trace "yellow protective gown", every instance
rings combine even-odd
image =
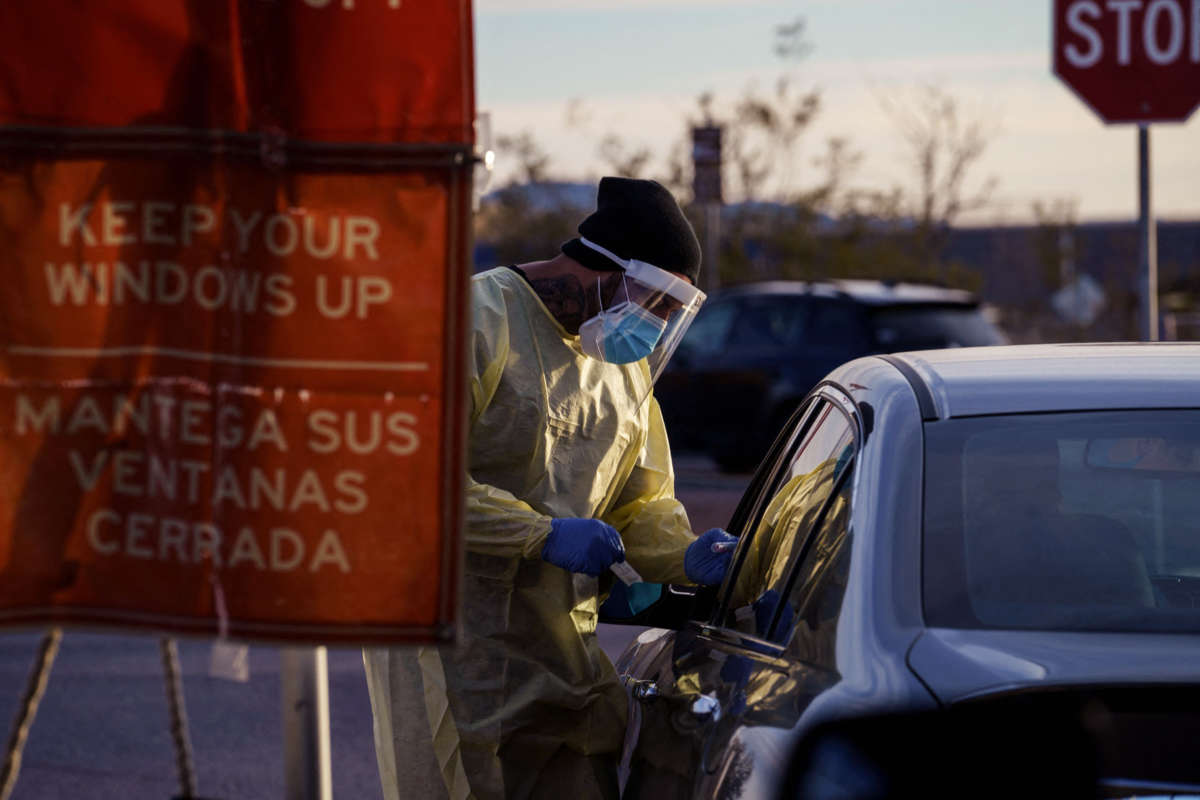
[[[433,731],[433,749],[451,799],[525,796],[541,771],[569,756],[616,758],[623,742],[627,696],[595,637],[600,579],[555,567],[539,558],[554,517],[602,518],[621,533],[628,561],[648,582],[687,583],[682,556],[694,537],[684,509],[674,497],[672,464],[664,424],[654,396],[641,403],[648,378],[643,364],[613,365],[586,356],[518,273],[503,267],[475,276],[472,283],[473,330],[469,360],[471,405],[468,452],[462,639],[458,647],[419,655],[427,724]],[[367,655],[367,670],[383,773],[385,751],[399,753],[407,734],[395,734],[412,705],[390,697],[387,659]],[[389,726],[379,724],[385,713],[392,713]],[[400,786],[398,796],[419,796]]]

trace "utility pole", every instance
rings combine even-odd
[[[1139,237],[1139,282],[1141,298],[1141,333],[1145,341],[1159,341],[1158,310],[1157,250],[1156,225],[1152,207],[1151,193],[1149,124],[1138,124],[1139,219],[1138,223]]]
[[[703,209],[704,229],[703,268],[701,274],[701,289],[709,294],[720,286],[719,266],[721,211],[723,205],[721,176],[722,156],[721,148],[722,128],[712,123],[692,128],[693,186],[693,201]]]

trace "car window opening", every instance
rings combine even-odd
[[[755,634],[766,639],[777,625],[778,615],[791,600],[795,572],[807,553],[810,541],[819,532],[831,508],[841,497],[841,488],[852,468],[856,447],[857,432],[851,418],[841,411],[831,415],[833,404],[823,400],[811,414],[809,425],[795,437],[796,444],[774,476],[763,498],[770,498],[755,512],[751,524],[742,529],[743,543],[716,618],[721,625],[737,627],[739,612],[748,606],[754,609]]]

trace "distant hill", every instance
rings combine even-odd
[[[951,231],[945,257],[960,262],[982,273],[984,280],[981,294],[990,302],[1002,305],[1023,305],[1044,294],[1046,281],[1045,271],[1056,266],[1044,264],[1036,249],[1037,225],[961,228]],[[1076,274],[1088,274],[1102,285],[1132,291],[1138,287],[1138,232],[1136,222],[1080,222],[1072,231],[1073,268]],[[1160,291],[1189,290],[1200,296],[1200,221],[1158,221],[1157,236]]]
[[[530,211],[543,212],[568,206],[580,209],[585,215],[595,209],[597,184],[588,183],[557,181],[547,181],[535,183],[512,184],[485,194],[481,200],[481,208],[501,201],[501,195],[516,193],[530,204]],[[740,214],[777,214],[786,216],[794,211],[789,205],[768,201],[741,202],[722,205],[722,219],[731,219]],[[826,215],[820,215],[817,221],[818,230],[831,229],[838,223],[835,219]]]
[[[530,209],[536,212],[544,212],[567,205],[581,209],[585,214],[595,209],[596,188],[595,184],[568,182],[548,181],[536,183],[515,184],[495,190],[484,195],[481,200],[481,209],[489,205],[500,201],[501,195],[515,193],[521,195],[530,205]]]

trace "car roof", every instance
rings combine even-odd
[[[905,374],[922,404],[922,415],[927,419],[995,414],[1129,408],[1200,408],[1200,342],[1161,342],[1153,343],[1047,344],[960,348],[902,353],[885,357]]]
[[[728,297],[756,295],[802,295],[846,298],[867,305],[948,304],[977,305],[978,299],[967,291],[923,284],[859,279],[834,279],[815,281],[767,281],[736,285],[717,290],[713,296]]]

